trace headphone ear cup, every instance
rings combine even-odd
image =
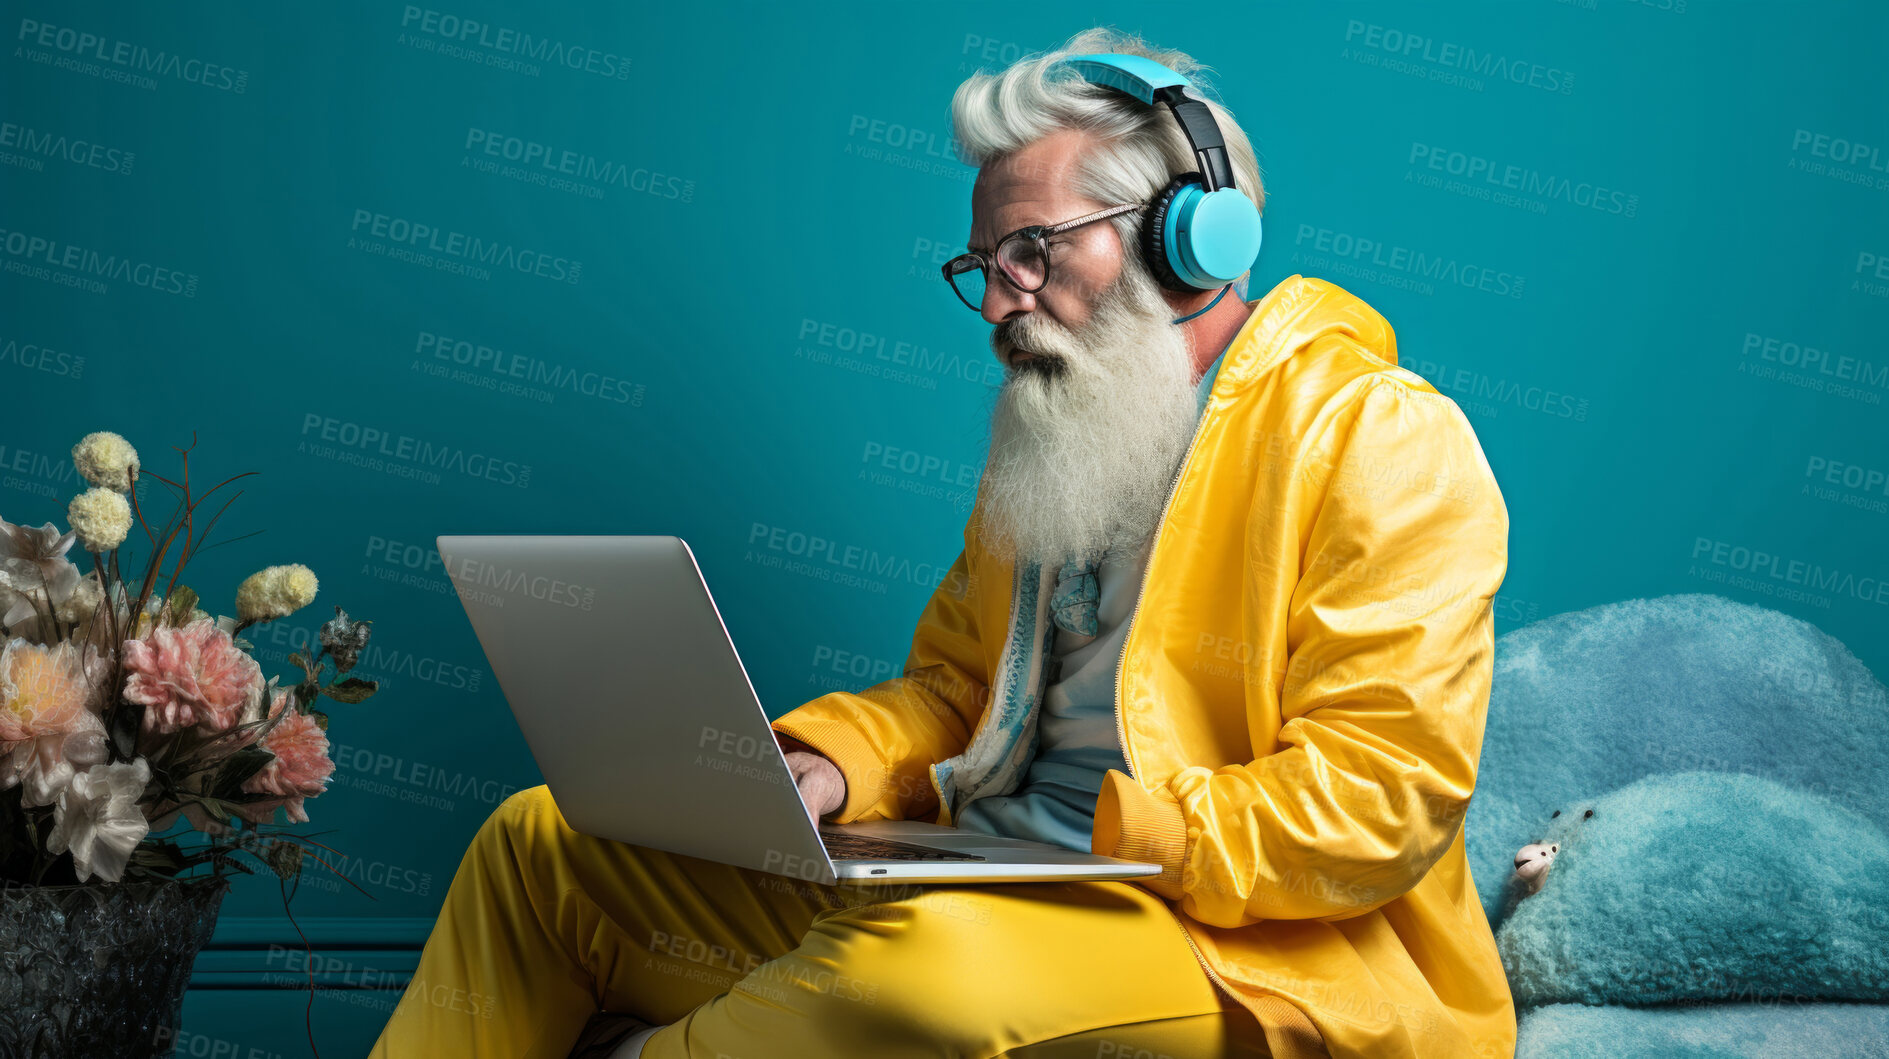
[[[1158,284],[1168,290],[1184,293],[1196,293],[1201,289],[1184,281],[1174,269],[1170,256],[1172,250],[1166,237],[1166,225],[1170,208],[1178,194],[1190,186],[1201,186],[1204,181],[1203,175],[1195,171],[1175,176],[1151,202],[1145,216],[1140,239],[1142,254]]]

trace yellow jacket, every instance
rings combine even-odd
[[[1475,783],[1492,670],[1492,599],[1506,574],[1507,509],[1472,428],[1456,404],[1396,362],[1395,334],[1379,313],[1334,283],[1293,275],[1264,295],[1228,348],[1158,528],[1118,674],[1119,733],[1131,774],[1108,771],[1096,806],[1092,851],[1166,866],[1141,884],[1165,897],[1211,977],[1261,1018],[1277,1054],[1304,1053],[1307,1019],[1333,1057],[1510,1057],[1516,1020],[1508,985],[1466,861],[1461,823]],[[826,694],[775,719],[774,728],[827,754],[845,775],[849,792],[834,820],[931,819],[944,825],[972,799],[1013,790],[1034,745],[1045,572],[999,562],[980,546],[975,505],[959,557],[922,612],[903,674],[862,691]]]

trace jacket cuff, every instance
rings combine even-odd
[[[823,818],[835,823],[848,823],[883,799],[885,768],[875,748],[864,739],[854,727],[837,720],[815,716],[794,717],[794,710],[771,722],[771,730],[799,740],[833,762],[844,778],[846,788],[845,799],[839,809]]]
[[[1106,771],[1096,804],[1091,849],[1093,853],[1124,860],[1160,864],[1164,868],[1161,875],[1129,880],[1176,901],[1183,897],[1182,880],[1189,838],[1185,817],[1177,800],[1164,789],[1158,794],[1147,790],[1136,779],[1116,769]]]

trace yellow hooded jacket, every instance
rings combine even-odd
[[[1118,729],[1131,774],[1108,771],[1096,805],[1092,851],[1166,867],[1140,884],[1163,896],[1212,979],[1259,1017],[1277,1054],[1317,1054],[1316,1038],[1333,1057],[1511,1057],[1516,1033],[1511,994],[1466,861],[1461,823],[1474,787],[1492,673],[1492,600],[1507,571],[1507,508],[1474,432],[1459,407],[1397,361],[1390,324],[1362,300],[1331,282],[1291,275],[1259,300],[1228,348],[1158,528],[1118,672]],[[1013,790],[1033,748],[1049,572],[998,561],[980,546],[977,508],[966,524],[963,551],[922,612],[903,674],[862,691],[826,694],[775,719],[774,729],[831,757],[847,780],[847,798],[832,820],[929,819],[945,825],[972,799]]]

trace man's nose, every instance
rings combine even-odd
[[[1020,291],[1009,283],[1007,278],[994,277],[988,282],[979,312],[988,323],[995,325],[1035,310],[1037,306],[1036,294]]]

